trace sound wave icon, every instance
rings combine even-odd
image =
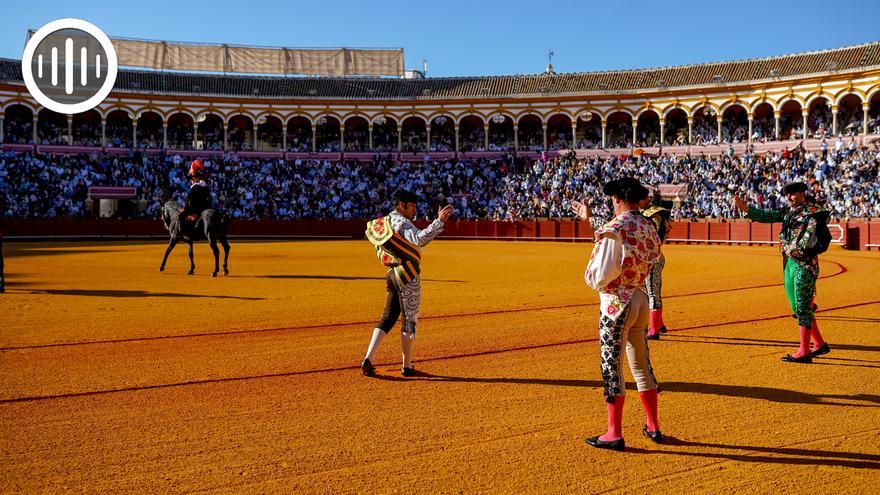
[[[65,39],[65,59],[64,63],[65,71],[65,92],[69,95],[73,94],[74,73],[74,42],[72,38]],[[80,48],[80,85],[84,87],[88,85],[88,50],[85,46]],[[52,86],[58,86],[58,47],[52,47],[51,52],[51,82]],[[95,78],[101,79],[101,54],[95,54]],[[37,79],[43,79],[43,55],[39,54],[37,62]]]
[[[22,62],[22,74],[26,85],[32,96],[45,107],[56,112],[70,114],[80,113],[92,109],[103,101],[112,89],[118,72],[117,57],[112,43],[105,33],[91,23],[78,19],[61,19],[47,24],[35,32],[26,44]]]

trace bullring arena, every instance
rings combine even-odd
[[[638,435],[644,418],[637,400],[629,401],[624,426],[629,451],[621,456],[585,447],[582,439],[605,425],[597,352],[597,296],[582,283],[589,244],[438,240],[427,248],[423,271],[426,296],[415,362],[425,376],[401,379],[399,348],[391,337],[377,357],[379,379],[364,379],[358,365],[382,302],[383,274],[366,241],[244,242],[234,243],[229,277],[209,278],[204,245],[197,249],[197,276],[188,277],[185,251],[175,252],[165,274],[155,273],[163,243],[8,244],[8,291],[0,301],[5,317],[2,334],[0,418],[3,433],[2,491],[10,493],[60,492],[81,485],[92,491],[288,493],[413,492],[611,492],[625,479],[635,491],[679,492],[689,489],[717,493],[798,491],[805,486],[818,493],[869,493],[880,479],[878,324],[880,320],[880,260],[875,254],[834,248],[822,257],[817,317],[834,352],[806,367],[793,367],[778,360],[793,344],[790,314],[780,282],[778,251],[763,247],[675,245],[667,246],[667,334],[650,348],[661,386],[661,420],[671,443],[657,446]]]
[[[128,64],[103,104],[69,117],[41,107],[24,88],[20,60],[0,59],[0,203],[6,290],[0,297],[0,493],[580,493],[633,492],[684,493],[873,493],[880,482],[880,194],[880,41],[768,58],[638,70],[516,76],[430,78],[398,70],[368,74],[236,74],[236,70]],[[598,338],[598,295],[583,283],[594,229],[571,218],[570,200],[585,200],[598,213],[609,213],[600,181],[623,175],[637,176],[674,205],[663,286],[668,332],[648,345],[660,386],[660,418],[666,442],[658,445],[641,436],[644,417],[630,374],[624,419],[625,453],[591,449],[583,440],[606,427]],[[376,356],[377,377],[363,377],[360,363],[384,301],[385,272],[363,235],[366,221],[389,211],[391,190],[406,185],[423,194],[417,224],[423,228],[441,205],[455,205],[457,217],[425,251],[422,272],[424,296],[415,353],[418,376],[402,377],[397,326]],[[796,329],[781,281],[780,226],[747,222],[731,207],[737,194],[763,207],[782,207],[782,184],[803,179],[831,213],[832,248],[820,256],[816,320],[832,349],[809,365],[782,363],[780,357],[796,349]],[[211,277],[213,261],[205,243],[196,243],[196,273],[189,277],[186,246],[178,246],[163,273],[157,272],[168,238],[159,216],[162,202],[186,198],[188,163],[204,160],[217,207],[232,217],[229,276]],[[192,45],[206,59],[229,61],[247,47]],[[141,41],[137,46],[168,47],[168,42]]]

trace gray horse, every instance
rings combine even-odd
[[[218,241],[223,247],[225,252],[223,265],[224,275],[228,275],[228,259],[230,248],[227,238],[227,232],[229,220],[225,214],[214,209],[205,210],[201,215],[198,222],[189,234],[182,232],[179,215],[184,209],[174,200],[165,202],[161,210],[162,219],[170,235],[170,241],[158,272],[164,271],[168,257],[177,243],[181,241],[186,242],[189,246],[190,269],[187,275],[193,275],[195,268],[193,256],[193,240],[207,239],[214,254],[215,264],[212,277],[216,277],[219,271],[219,250],[217,246]]]

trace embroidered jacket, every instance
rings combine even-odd
[[[815,216],[826,213],[820,207],[811,203],[806,203],[796,208],[785,208],[778,210],[763,210],[749,206],[748,217],[754,221],[761,223],[769,223],[782,222],[782,229],[779,236],[780,243],[779,248],[783,256],[783,262],[792,259],[799,265],[817,276],[819,271],[818,256],[811,256],[804,252],[810,240],[816,233],[818,223]]]
[[[585,276],[588,285],[600,292],[600,307],[603,314],[614,319],[630,300],[635,290],[643,290],[646,278],[653,264],[660,259],[660,240],[652,223],[636,211],[628,211],[617,216],[596,231],[596,244],[592,252]]]
[[[420,273],[421,247],[426,245],[442,232],[444,226],[442,221],[436,219],[425,229],[419,230],[411,221],[396,211],[367,223],[366,237],[376,248],[377,256],[381,264],[393,268],[396,276],[402,283],[407,284],[416,278]]]

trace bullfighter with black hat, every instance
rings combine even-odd
[[[625,447],[622,432],[622,415],[626,390],[624,381],[622,353],[625,351],[646,415],[646,423],[642,433],[654,442],[663,443],[658,414],[658,386],[650,360],[646,336],[649,318],[648,297],[645,290],[645,282],[649,272],[660,256],[660,240],[653,224],[639,212],[639,203],[647,197],[648,191],[636,178],[625,177],[607,182],[603,187],[603,192],[612,199],[615,217],[594,232],[596,241],[585,272],[585,282],[599,292],[600,308],[599,328],[600,364],[608,415],[608,428],[605,434],[589,438],[585,441],[593,447],[623,451]],[[571,201],[571,207],[579,219],[589,222],[590,212],[586,202]]]
[[[786,197],[789,207],[778,210],[764,210],[749,206],[744,198],[735,197],[735,205],[753,221],[764,223],[782,222],[782,229],[779,235],[780,249],[783,256],[784,283],[790,306],[799,325],[800,346],[796,354],[783,356],[781,361],[796,363],[811,363],[813,358],[830,352],[830,348],[821,335],[814,316],[814,301],[819,270],[818,254],[825,248],[816,248],[822,244],[819,226],[827,223],[829,213],[806,199],[807,184],[800,182],[793,182],[784,186],[782,192]],[[810,345],[811,337],[813,344],[812,351]]]
[[[376,351],[387,333],[392,329],[402,312],[404,317],[401,332],[402,358],[402,376],[414,376],[416,372],[412,362],[417,323],[421,299],[420,269],[421,249],[441,233],[445,223],[454,212],[451,205],[440,208],[437,219],[421,231],[411,222],[415,215],[419,198],[410,191],[399,189],[392,196],[393,211],[388,215],[374,220],[367,224],[366,237],[375,247],[380,262],[389,269],[386,275],[386,300],[383,314],[373,332],[366,356],[361,365],[364,376],[375,376],[375,368],[372,362]]]

